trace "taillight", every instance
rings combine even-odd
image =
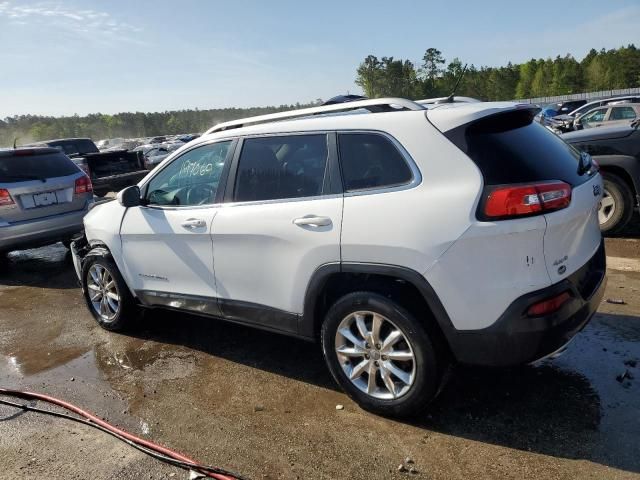
[[[565,182],[553,181],[548,182],[524,185],[514,185],[491,187],[484,203],[483,214],[488,219],[502,219],[548,212],[568,207],[571,201],[571,186]]]
[[[91,181],[89,177],[85,175],[75,180],[75,194],[80,194],[92,192],[93,190]]]
[[[560,309],[565,303],[571,299],[571,295],[567,292],[563,292],[563,293],[537,303],[529,307],[527,311],[527,316],[540,316],[550,314]]]
[[[12,205],[14,202],[10,195],[8,190],[4,189],[0,189],[0,206]]]

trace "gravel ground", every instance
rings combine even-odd
[[[640,359],[640,273],[632,270],[610,270],[606,298],[625,300],[625,304],[603,303],[597,316],[571,344],[567,353],[554,361],[512,370],[457,369],[441,396],[424,416],[407,423],[386,419],[363,412],[337,388],[326,369],[317,345],[218,321],[168,312],[148,311],[126,335],[109,333],[98,328],[85,308],[67,251],[60,245],[11,254],[7,265],[0,266],[0,386],[35,390],[67,399],[130,431],[183,452],[204,462],[236,470],[253,479],[343,479],[590,478],[597,479],[640,478]],[[151,459],[101,432],[74,423],[0,406],[0,478],[96,478],[189,478],[186,472]],[[607,239],[608,256],[639,259],[640,241],[633,238]],[[398,466],[408,457],[417,473],[398,472]]]

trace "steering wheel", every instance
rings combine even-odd
[[[203,205],[209,202],[212,198],[215,193],[214,189],[211,185],[204,183],[193,186],[189,189],[187,193],[187,205]]]
[[[176,197],[170,198],[170,192],[160,189],[151,191],[148,198],[148,202],[151,204],[163,205],[178,204]]]

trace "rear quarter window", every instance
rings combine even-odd
[[[588,174],[578,175],[580,153],[546,128],[533,120],[532,111],[520,110],[491,116],[471,124],[462,126],[445,133],[447,137],[467,154],[476,164],[482,173],[486,185],[496,185],[556,180],[563,181],[575,186],[588,180]]]
[[[80,173],[79,168],[67,157],[60,153],[47,154],[24,156],[14,156],[0,157],[0,182],[5,183],[16,183],[41,178],[52,178],[72,175]]]
[[[338,139],[341,166],[345,191],[352,191],[382,188],[404,185],[410,182],[413,178],[412,172],[404,157],[390,140],[383,135],[372,133],[340,133]]]

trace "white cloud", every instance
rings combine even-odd
[[[0,1],[0,19],[5,18],[15,25],[35,24],[47,25],[66,30],[73,33],[84,34],[91,33],[95,40],[108,37],[125,41],[135,41],[134,35],[143,31],[138,27],[122,21],[105,12],[86,9],[75,9],[64,5],[58,1],[39,2],[19,5],[9,1]]]

